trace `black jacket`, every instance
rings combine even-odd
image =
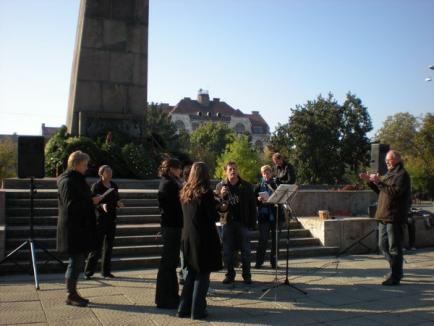
[[[184,225],[182,233],[182,249],[186,266],[197,272],[208,272],[220,270],[222,267],[222,260],[220,239],[215,224],[218,218],[217,209],[216,207],[217,203],[211,190],[210,190],[200,198],[188,203],[182,204],[184,220]]]
[[[371,182],[367,184],[379,195],[377,208],[375,216],[376,219],[384,222],[401,223],[405,223],[406,221],[411,201],[411,183],[410,178],[402,163],[398,163],[392,170],[387,172],[382,181],[380,181],[377,185]]]
[[[274,166],[273,169],[273,176],[275,179],[277,184],[294,184],[296,181],[296,177],[294,168],[291,164],[284,161],[282,167],[278,166]]]
[[[92,202],[92,193],[85,179],[85,176],[78,172],[74,171],[67,171],[60,175],[57,181],[58,191],[58,212],[57,237],[57,248],[58,252],[72,254],[86,253],[96,248],[96,228],[95,207]]]
[[[179,197],[180,186],[174,178],[163,176],[160,181],[158,193],[158,197],[159,207],[161,215],[161,227],[174,227],[183,228],[183,218],[181,205]]]
[[[240,213],[241,223],[245,226],[250,228],[254,228],[256,224],[257,210],[256,203],[256,199],[253,190],[253,186],[249,183],[239,178],[239,189]],[[225,186],[229,187],[229,180],[225,180],[217,184],[216,189],[216,193],[219,194],[222,187]],[[228,223],[230,223],[230,217],[228,217]]]
[[[114,190],[103,198],[97,208],[98,218],[108,219],[112,220],[116,219],[117,204],[120,199],[117,184],[111,181],[110,184],[110,188],[114,188]],[[99,180],[91,186],[91,190],[94,195],[101,195],[105,193],[108,189],[101,180]],[[102,204],[107,204],[108,211],[106,213],[102,208]]]
[[[277,208],[274,204],[270,204],[264,203],[258,200],[257,199],[258,198],[261,186],[261,183],[259,183],[254,186],[254,191],[258,209],[258,222],[265,222],[269,221],[269,217],[268,215],[264,216],[265,215],[261,213],[261,208],[265,206],[267,206],[271,208],[274,216],[275,221],[278,218],[279,220],[279,226],[280,224],[281,226],[285,219],[284,213],[282,207],[283,206],[279,204]],[[272,180],[269,184],[272,189],[276,190],[278,186],[274,180]],[[278,217],[277,216],[278,213]]]

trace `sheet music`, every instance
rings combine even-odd
[[[294,184],[281,184],[269,198],[267,201],[267,203],[275,204],[279,204],[286,203],[289,197],[294,194],[297,190],[298,186]]]
[[[101,196],[103,198],[113,191],[114,189],[115,188],[110,188],[104,192]]]

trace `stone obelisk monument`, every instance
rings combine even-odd
[[[147,103],[148,22],[149,0],[81,0],[72,71],[67,118],[67,129],[72,135],[91,136],[103,135],[109,131],[117,130],[126,133],[133,137],[140,137],[143,132],[143,125],[144,113]]]

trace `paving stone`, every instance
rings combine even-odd
[[[274,271],[270,269],[252,270],[254,283],[250,286],[243,284],[237,268],[237,281],[232,285],[221,284],[225,272],[212,273],[210,288],[207,298],[209,317],[206,321],[196,321],[176,317],[176,310],[159,310],[154,305],[156,270],[117,271],[115,279],[104,279],[98,276],[88,281],[80,280],[78,287],[80,293],[91,300],[89,307],[82,308],[67,306],[64,301],[66,293],[62,274],[41,275],[41,291],[35,291],[32,277],[27,275],[0,277],[0,323],[7,324],[19,323],[24,324],[39,323],[53,325],[145,325],[154,326],[211,324],[216,325],[339,325],[434,325],[434,264],[426,261],[434,261],[434,250],[428,249],[407,257],[406,274],[401,286],[385,287],[380,285],[386,270],[384,258],[376,255],[366,255],[350,256],[340,259],[337,264],[335,257],[300,259],[292,259],[289,279],[292,284],[308,292],[306,296],[294,288],[282,285],[285,269],[279,269],[278,281],[274,282]],[[264,295],[264,290],[275,284],[280,285]]]
[[[21,302],[15,301],[17,302],[4,302],[0,303],[0,324],[5,325],[19,324],[37,322],[46,322],[45,314],[39,301],[27,301]]]

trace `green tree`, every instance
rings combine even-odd
[[[341,158],[341,143],[340,139],[341,113],[341,109],[331,93],[326,99],[319,95],[315,101],[308,101],[305,105],[297,107],[292,113],[288,126],[291,138],[294,144],[293,157],[293,161],[297,172],[298,180],[303,183],[320,184],[324,183],[333,184],[339,182],[345,171],[345,164]]]
[[[221,155],[225,150],[226,146],[234,140],[235,136],[234,131],[224,124],[208,122],[202,124],[195,130],[194,130],[190,136],[190,153],[195,160],[203,161],[209,166],[211,176],[214,173],[217,157]]]
[[[291,137],[291,133],[288,127],[288,123],[282,124],[279,123],[275,130],[272,134],[268,146],[268,150],[273,153],[277,152],[281,153],[284,157],[288,158],[292,156],[293,142]]]
[[[176,128],[167,112],[165,112],[158,104],[150,103],[145,111],[144,128],[145,138],[150,139],[155,147],[163,151],[172,151],[180,149],[179,139]]]
[[[10,177],[16,177],[17,152],[17,146],[12,140],[8,139],[3,139],[5,140],[0,140],[0,184],[3,179]]]
[[[362,101],[354,95],[349,92],[341,108],[342,113],[341,120],[341,128],[340,132],[341,144],[341,156],[342,160],[346,165],[346,170],[350,172],[348,178],[353,179],[354,176],[359,174],[360,170],[369,165],[370,156],[369,152],[370,148],[370,141],[366,134],[373,129],[370,116],[366,107],[362,105]]]
[[[387,117],[382,126],[377,132],[375,136],[376,141],[386,144],[389,144],[392,149],[399,151],[403,155],[412,155],[416,154],[415,149],[415,139],[419,125],[418,121],[414,116],[407,112],[403,113],[397,113],[392,116]]]
[[[69,154],[65,150],[66,145],[67,145],[66,141],[68,137],[67,132],[67,127],[63,125],[48,141],[45,146],[45,172],[47,176],[57,176],[61,174],[65,170],[66,166],[66,162]]]
[[[248,136],[242,135],[236,137],[232,143],[228,144],[224,153],[218,157],[217,164],[214,176],[219,179],[224,179],[224,166],[227,162],[232,161],[236,162],[239,174],[244,180],[253,183],[257,182],[260,172],[261,162],[259,158],[258,153],[251,145],[248,140]]]

